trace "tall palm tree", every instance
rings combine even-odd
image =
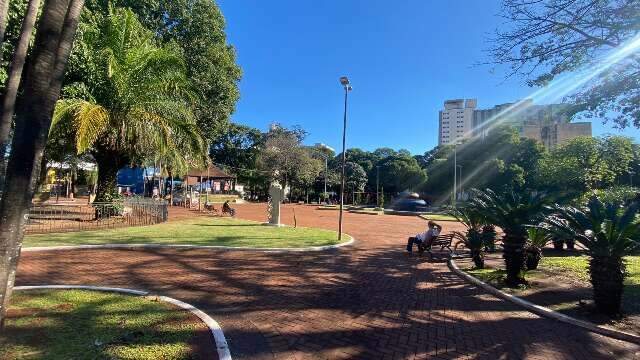
[[[98,164],[98,176],[96,201],[112,201],[116,193],[117,171],[126,164],[139,164],[147,154],[180,151],[184,157],[201,163],[206,155],[206,147],[193,118],[190,86],[182,57],[172,44],[160,46],[152,33],[143,27],[130,9],[115,9],[108,16],[85,29],[81,37],[87,49],[81,56],[88,73],[84,82],[71,84],[65,89],[66,97],[57,104],[51,132],[74,139],[77,153],[91,153]]]
[[[468,205],[485,216],[488,222],[501,228],[504,232],[503,241],[503,256],[505,260],[507,274],[506,283],[509,287],[527,283],[522,273],[525,262],[525,245],[527,241],[527,226],[536,223],[535,219],[540,217],[544,209],[544,203],[541,194],[534,195],[528,192],[507,191],[499,194],[489,189],[482,191],[476,189],[472,190],[473,196]]]
[[[637,218],[640,208],[640,202],[634,202],[625,208],[621,208],[619,204],[609,203],[605,204],[595,196],[583,210],[569,206],[553,206],[553,213],[544,220],[544,227],[555,235],[562,238],[573,238],[585,247],[590,258],[589,269],[596,307],[600,312],[613,315],[619,313],[624,286],[625,268],[623,257],[632,253],[640,248],[640,223]]]

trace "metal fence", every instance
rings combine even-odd
[[[25,234],[38,234],[64,232],[107,229],[126,227],[150,225],[166,222],[168,218],[168,203],[164,201],[157,201],[149,199],[127,199],[123,201],[108,203],[96,203],[80,205],[72,204],[36,204],[30,210]]]

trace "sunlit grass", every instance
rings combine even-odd
[[[106,230],[35,235],[25,237],[25,247],[38,247],[72,245],[127,244],[184,244],[204,246],[226,246],[264,248],[289,248],[332,245],[338,243],[336,232],[321,229],[282,227],[270,227],[256,222],[227,218],[198,217],[191,219],[143,227],[135,227]]]
[[[547,269],[554,272],[559,272],[565,275],[571,276],[583,281],[589,281],[590,279],[588,268],[589,264],[589,257],[585,256],[569,256],[565,257],[544,257],[540,265],[542,269]],[[629,295],[635,297],[640,295],[640,256],[629,256],[625,258],[627,275],[625,282],[625,292]]]
[[[156,302],[142,297],[100,292],[75,290],[34,290],[14,292],[5,329],[0,334],[0,359],[187,359],[194,358],[190,344],[197,332],[208,331],[206,325],[185,311],[161,302]]]

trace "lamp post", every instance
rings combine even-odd
[[[456,169],[459,169],[459,183],[458,181],[460,191],[458,192],[462,195],[463,190],[462,192],[463,185],[462,187],[463,182],[462,175],[462,165],[458,165],[457,164]]]
[[[457,143],[454,143],[454,170],[453,187],[452,206],[455,207],[457,202],[457,166],[458,168],[457,161]]]
[[[377,171],[376,176],[376,206],[378,207],[380,206],[379,195],[379,170],[380,166],[376,166]]]
[[[329,146],[323,143],[318,143],[314,146],[319,149],[327,151],[323,154],[325,162],[324,183],[324,195],[326,201],[327,195],[327,188],[328,166],[328,162],[329,152],[334,153],[335,153],[335,150]]]
[[[346,153],[346,136],[347,118],[347,114],[348,94],[352,89],[348,78],[344,76],[340,78],[340,82],[343,87],[345,91],[344,102],[343,132],[342,141],[342,153],[341,176],[340,201],[339,218],[339,225],[338,240],[341,241],[342,240],[343,218],[344,196],[345,184],[345,175]]]

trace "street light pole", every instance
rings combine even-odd
[[[459,169],[459,179],[458,183],[457,183],[460,190],[459,193],[462,194],[463,190],[463,186],[462,169],[462,165],[458,165],[457,164],[456,169]]]
[[[348,94],[352,89],[348,77],[341,77],[340,82],[344,88],[345,91],[344,104],[343,131],[342,142],[342,154],[341,177],[340,199],[339,220],[339,225],[338,240],[342,241],[343,219],[344,196],[345,184],[345,175],[346,153],[346,139],[347,117]]]
[[[453,190],[453,195],[452,199],[453,203],[452,206],[455,207],[457,202],[457,151],[457,145],[458,144],[454,143],[454,169]]]
[[[379,195],[379,170],[380,166],[376,166],[377,170],[376,183],[376,206],[378,207],[380,206]]]
[[[323,197],[325,200],[326,202],[327,196],[327,184],[328,166],[328,156],[329,155],[325,154],[325,164],[324,183],[324,192]]]

